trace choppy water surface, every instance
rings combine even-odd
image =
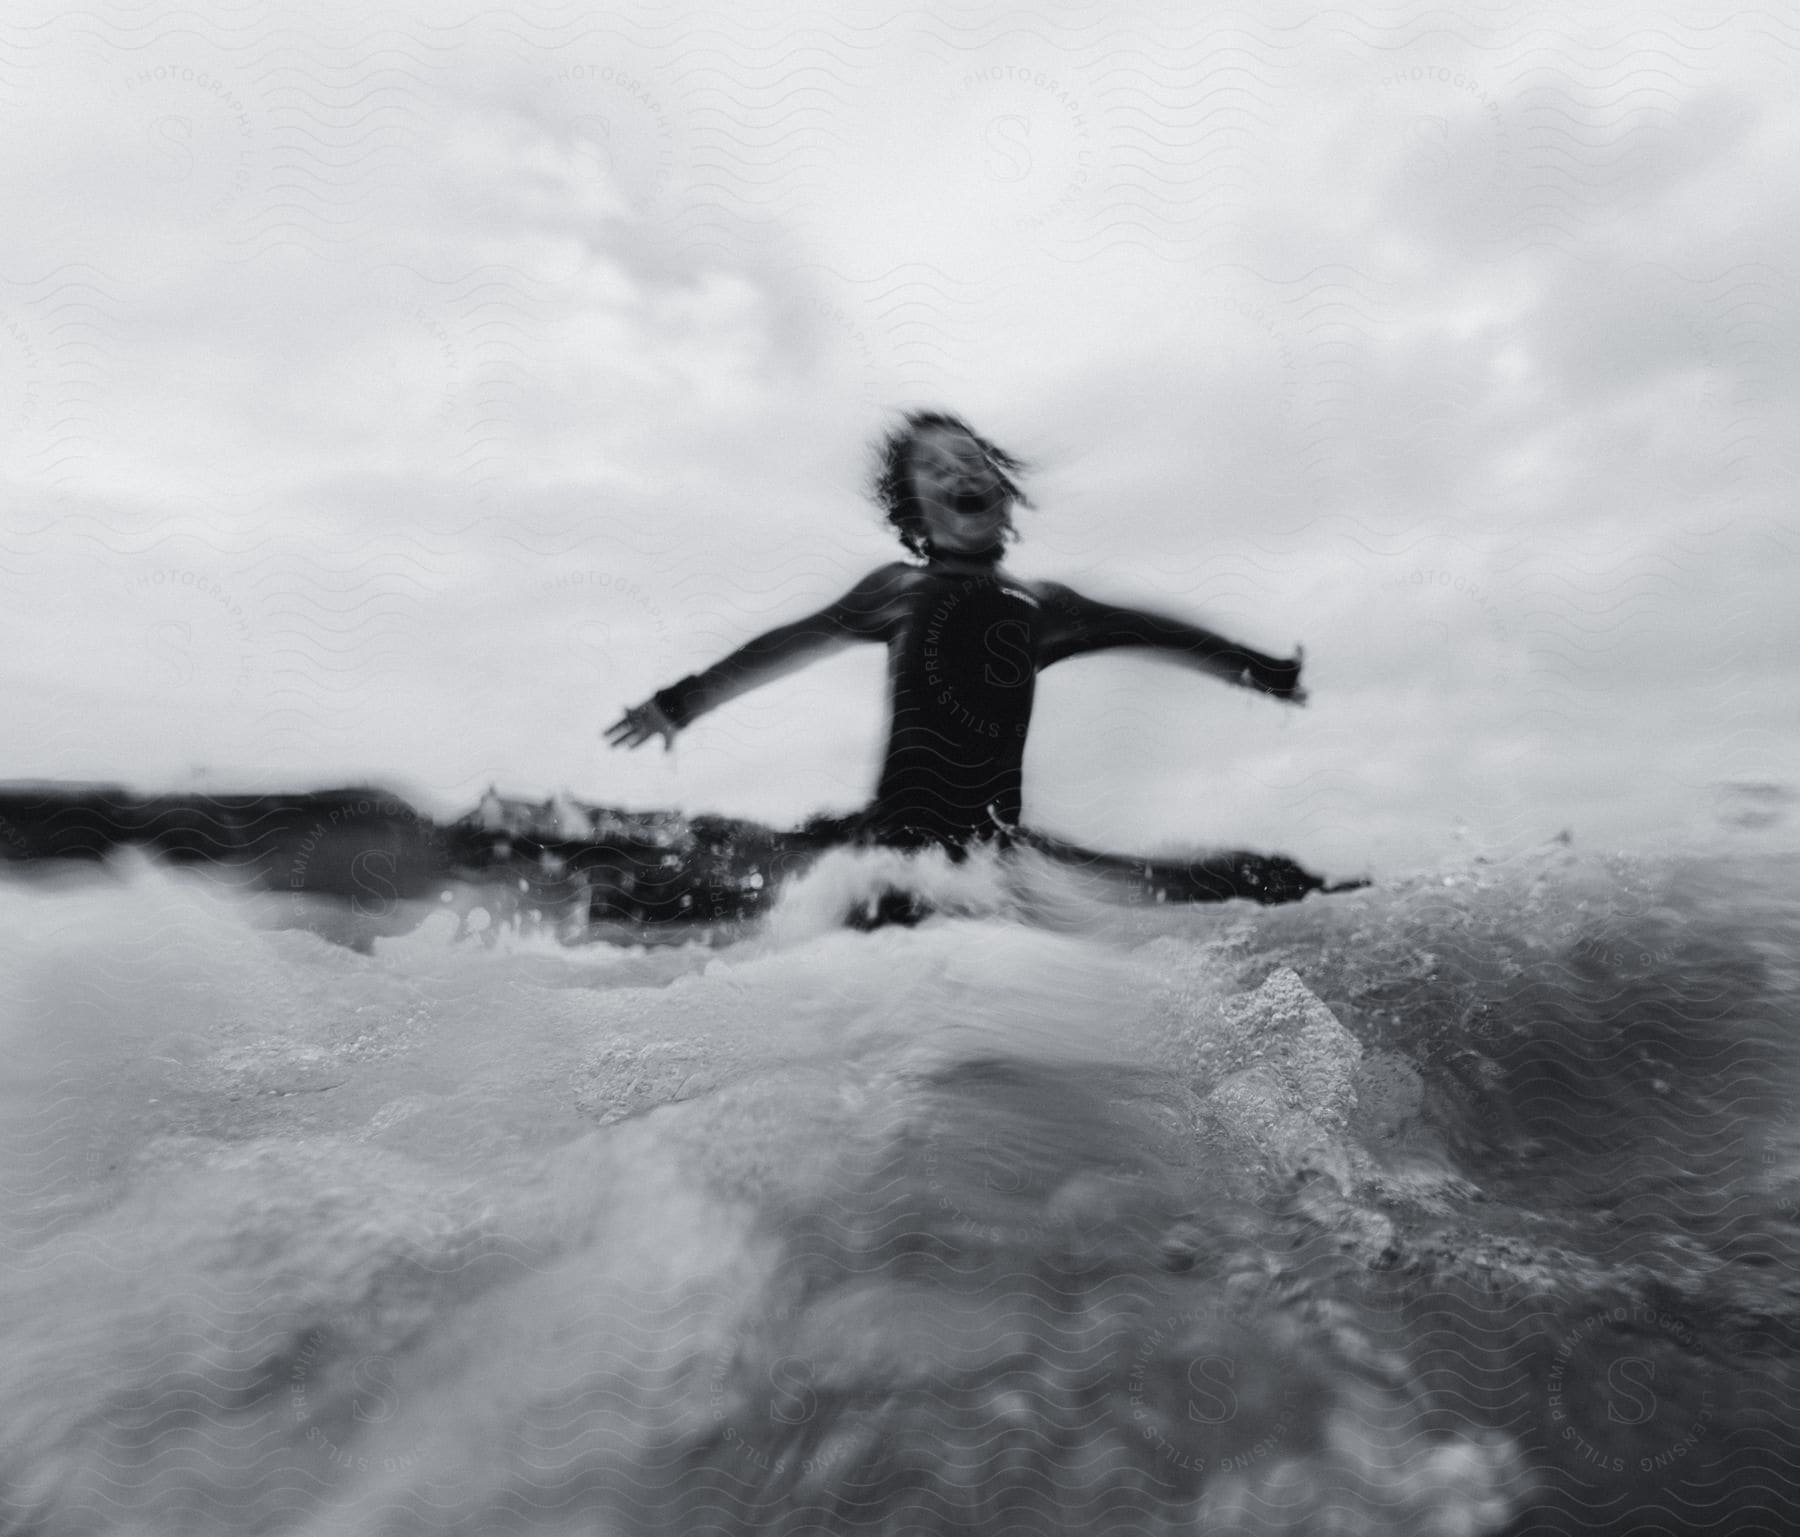
[[[271,923],[269,911],[147,869],[0,888],[6,1145],[0,1196],[0,1527],[27,1533],[1110,1531],[1375,1532],[1778,1530],[1796,1502],[1798,1118],[1793,1108],[1800,880],[1780,861],[1617,862],[1560,849],[1278,910],[1105,910],[1046,887],[1023,923],[988,872],[967,874],[969,916],[859,935],[819,921],[855,870],[824,868],[764,936],[722,951],[450,945],[447,915],[364,956]]]

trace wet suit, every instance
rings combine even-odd
[[[974,570],[895,563],[873,571],[840,600],[807,617],[769,631],[699,674],[690,675],[653,696],[656,704],[678,728],[762,682],[777,678],[846,643],[875,640],[888,649],[890,730],[874,801],[844,832],[860,841],[898,847],[943,846],[956,858],[971,843],[1008,839],[1019,826],[1022,798],[1022,763],[1038,671],[1070,657],[1119,646],[1150,647],[1181,657],[1205,672],[1283,699],[1295,694],[1300,665],[1258,653],[1193,624],[1091,600],[1058,583],[1021,581],[995,566]]]

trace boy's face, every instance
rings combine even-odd
[[[930,427],[916,435],[909,456],[914,489],[933,548],[946,553],[971,553],[988,550],[999,543],[1009,520],[1009,499],[1003,484],[977,443],[967,434],[952,428]]]

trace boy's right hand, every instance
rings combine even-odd
[[[672,750],[678,727],[654,701],[650,700],[638,706],[626,709],[618,721],[606,729],[606,736],[610,746],[636,748],[659,735],[664,739],[665,751]]]

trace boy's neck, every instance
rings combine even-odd
[[[984,575],[999,572],[1003,551],[997,547],[991,550],[964,554],[934,551],[927,553],[927,569],[955,575]]]

